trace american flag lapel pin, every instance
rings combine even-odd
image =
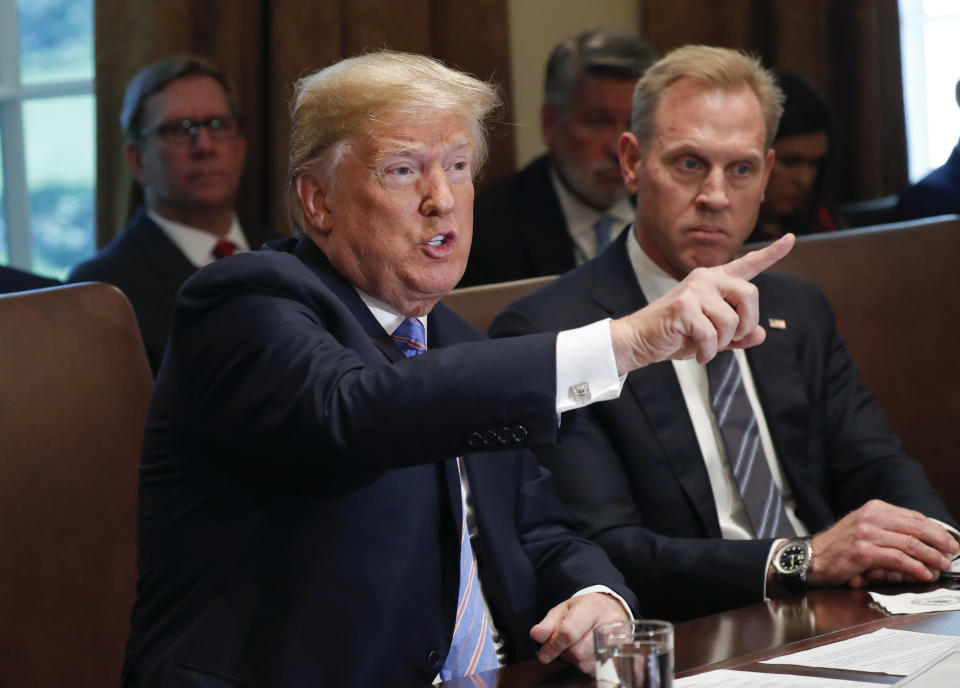
[[[775,329],[785,330],[787,326],[786,321],[780,318],[768,318],[768,324],[770,328]]]

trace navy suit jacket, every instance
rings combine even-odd
[[[516,174],[497,182],[478,196],[474,208],[474,223],[473,242],[466,272],[458,287],[462,287],[564,273],[575,266],[574,243],[568,232],[567,224],[550,178],[550,161],[548,155],[541,155]]]
[[[639,597],[645,614],[681,619],[760,601],[771,540],[723,540],[704,461],[671,362],[662,362],[629,373],[620,399],[575,411],[576,422],[561,444],[536,450],[539,458],[553,473],[557,489],[584,534],[603,546]],[[766,325],[770,317],[786,320],[786,329],[767,328],[767,341],[746,353],[783,472],[796,503],[797,515],[814,533],[874,497],[914,509],[953,524],[939,496],[931,489],[921,467],[903,453],[901,444],[860,378],[858,370],[835,328],[834,316],[822,292],[812,283],[784,275],[762,274],[753,281],[759,289],[760,323]],[[605,253],[509,307],[492,324],[491,335],[501,336],[575,327],[607,317],[621,317],[647,304],[628,259],[625,233]]]
[[[920,181],[904,190],[901,194],[897,204],[892,212],[890,221],[902,221],[939,215],[960,213],[960,144],[953,151],[945,164],[934,170]]]
[[[122,233],[106,245],[92,258],[76,266],[69,275],[68,282],[100,281],[112,284],[121,289],[130,301],[137,317],[149,362],[154,373],[158,371],[165,349],[172,322],[176,294],[180,287],[197,269],[159,227],[147,215],[142,205],[137,210]],[[249,246],[255,250],[269,236],[255,236],[246,230]]]
[[[62,283],[57,280],[40,276],[14,268],[4,266],[0,266],[0,293],[11,293],[43,288],[60,285]]]
[[[556,441],[554,334],[491,342],[440,304],[430,313],[427,354],[406,360],[357,295],[309,239],[275,241],[259,252],[239,254],[202,269],[181,290],[168,352],[158,377],[148,420],[140,479],[138,524],[139,580],[124,675],[125,686],[402,686],[427,684],[435,677],[449,648],[457,604],[460,498],[455,456],[463,456],[479,534],[474,539],[483,591],[512,660],[533,657],[529,629],[552,607],[587,585],[603,583],[635,603],[621,576],[600,548],[575,534],[545,472],[523,447]]]

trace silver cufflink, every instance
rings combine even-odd
[[[569,387],[569,397],[575,402],[582,403],[590,401],[592,397],[591,394],[589,384],[585,382],[582,382]]]

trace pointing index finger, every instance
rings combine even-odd
[[[748,281],[773,265],[789,253],[795,242],[795,237],[792,233],[788,233],[768,246],[751,252],[726,264],[723,269],[727,274]]]

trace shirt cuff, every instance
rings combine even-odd
[[[558,414],[585,406],[595,402],[619,398],[625,376],[618,376],[610,329],[610,318],[580,328],[559,332],[556,342],[556,361],[557,383],[556,406]]]
[[[619,602],[631,622],[635,620],[632,612],[629,606],[621,596],[606,586],[602,585],[595,585],[579,590],[570,599],[587,594],[594,593],[602,593],[610,595]]]

